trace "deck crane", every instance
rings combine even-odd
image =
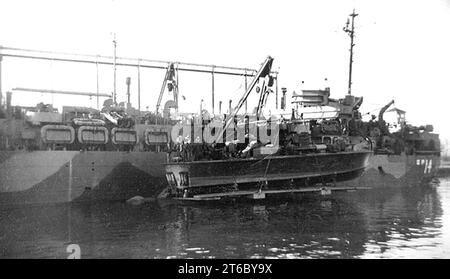
[[[387,109],[393,104],[394,104],[394,100],[391,101],[381,109],[379,113],[378,120],[380,122],[384,121],[383,116]]]
[[[175,67],[174,63],[169,63],[166,72],[160,92],[157,103],[156,108],[156,113],[158,114],[161,103],[166,87],[169,92],[173,92],[173,101],[168,101],[164,109],[168,109],[167,108],[166,106],[170,106],[178,110],[178,71]]]
[[[265,86],[265,79],[262,85],[259,90],[262,91],[257,109],[257,117],[260,111],[260,107],[263,103],[266,96],[267,88],[273,84],[273,79],[271,69],[273,61],[272,57],[268,56],[257,73],[255,75],[249,86],[246,91],[243,95],[234,109],[230,114],[225,120],[225,124],[223,128],[219,133],[215,141],[216,141],[222,138],[224,133],[234,120],[236,115],[247,100],[254,87],[259,83],[261,79],[269,78],[268,86]]]

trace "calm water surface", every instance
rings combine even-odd
[[[450,178],[445,178],[429,187],[418,189],[396,189],[374,190],[346,193],[337,193],[327,197],[312,195],[289,197],[283,200],[273,201],[216,204],[180,203],[161,201],[135,206],[124,203],[113,203],[90,205],[66,205],[4,209],[0,211],[0,258],[68,258],[67,245],[74,243],[80,245],[82,258],[450,258]]]

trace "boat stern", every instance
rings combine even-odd
[[[182,193],[189,188],[190,183],[189,166],[190,165],[184,164],[166,164],[165,169],[166,174],[166,178],[169,188],[172,193]]]

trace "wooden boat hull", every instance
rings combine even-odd
[[[270,156],[263,158],[209,161],[203,161],[176,163],[172,163],[166,164],[166,175],[172,187],[175,186],[179,190],[183,190],[187,189],[192,190],[196,189],[238,185],[240,189],[243,187],[251,187],[259,183],[265,183],[268,187],[297,186],[307,186],[318,183],[340,182],[354,179],[360,176],[368,165],[369,156],[373,153],[367,151],[360,151],[356,152],[319,153],[299,155],[283,156]],[[171,183],[170,177],[173,177],[176,184]]]

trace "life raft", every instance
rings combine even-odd
[[[111,140],[113,144],[118,145],[133,145],[137,144],[139,139],[138,140],[137,132],[136,130],[127,128],[116,128],[118,127],[111,129]]]
[[[46,125],[41,128],[41,138],[44,143],[49,144],[71,144],[74,142],[75,138],[75,131],[73,127],[64,125]]]
[[[107,144],[109,140],[109,133],[107,129],[107,128],[99,126],[82,126],[78,128],[78,141],[83,144]]]
[[[167,144],[169,140],[168,137],[168,133],[162,129],[147,129],[144,131],[144,135],[145,143],[148,145],[160,145]]]

